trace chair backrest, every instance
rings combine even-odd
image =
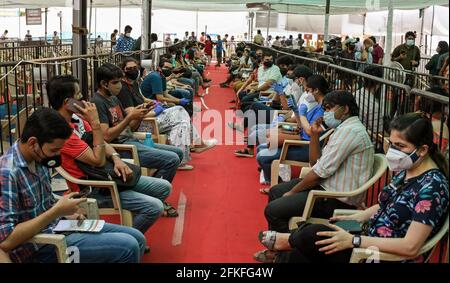
[[[378,181],[386,171],[388,167],[385,155],[383,154],[375,154],[374,157],[373,172],[372,176],[366,183],[356,190],[351,192],[350,195],[353,196],[358,195],[365,192],[366,191]]]

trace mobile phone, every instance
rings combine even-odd
[[[68,101],[67,109],[72,112],[76,113],[80,113],[79,109],[76,107],[74,106],[77,105],[82,108],[84,108],[84,104],[80,101],[73,98],[69,98]]]
[[[81,198],[83,198],[89,196],[92,192],[92,188],[90,187],[88,187],[84,189],[78,193],[73,196],[72,198],[76,199]]]
[[[295,131],[296,129],[296,127],[289,125],[283,125],[281,126],[283,130],[290,131]]]

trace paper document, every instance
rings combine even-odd
[[[105,220],[83,220],[80,226],[79,224],[78,226],[79,222],[78,220],[60,220],[56,226],[53,230],[53,232],[65,232],[69,231],[74,232],[100,232],[105,224]]]

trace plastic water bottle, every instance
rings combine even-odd
[[[154,142],[152,138],[152,134],[147,132],[146,135],[146,137],[144,141],[144,145],[148,146],[149,147],[154,147]]]

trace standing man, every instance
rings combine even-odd
[[[414,32],[408,31],[405,35],[406,42],[396,47],[391,55],[391,60],[398,62],[407,70],[412,70],[419,65],[420,57],[420,51],[419,47],[415,45],[415,39],[416,37]]]
[[[118,30],[116,29],[115,28],[113,32],[110,36],[111,44],[111,48],[114,49],[117,43],[117,38]]]
[[[126,25],[124,30],[124,34],[118,38],[120,39],[117,40],[116,51],[117,52],[129,52],[133,49],[135,41],[131,36],[132,27],[130,25]]]
[[[376,42],[376,38],[373,36],[370,37],[370,38],[374,44],[373,46],[372,55],[373,59],[373,63],[382,65],[383,64],[384,52],[383,48]]]
[[[199,41],[200,43],[205,44],[206,39],[205,34],[205,32],[201,32],[201,35]]]
[[[52,39],[53,45],[59,45],[61,41],[59,35],[58,37],[58,32],[56,31],[54,31],[54,34]]]
[[[221,38],[219,34],[217,37],[217,40],[215,44],[216,46],[216,52],[217,62],[215,66],[218,67],[220,67],[222,61],[223,47],[223,40],[222,42]]]
[[[27,30],[27,34],[25,36],[25,41],[31,41],[32,39],[32,35],[30,34],[30,30]]]
[[[302,37],[302,34],[298,34],[297,43],[299,49],[300,49],[302,48],[305,41],[304,40]]]

